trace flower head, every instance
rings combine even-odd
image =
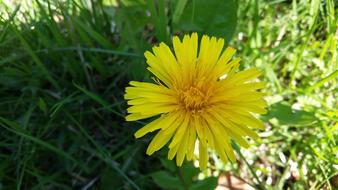
[[[206,168],[208,160],[208,148],[215,150],[219,157],[224,162],[237,160],[230,143],[232,139],[245,148],[249,146],[245,136],[257,139],[258,135],[251,128],[263,129],[264,125],[252,115],[266,113],[266,104],[263,98],[264,94],[256,90],[264,87],[265,83],[254,81],[261,73],[254,68],[243,71],[236,72],[239,66],[240,58],[231,59],[235,52],[234,48],[228,47],[223,52],[224,40],[204,35],[198,48],[198,35],[194,32],[191,36],[185,35],[182,41],[177,37],[173,38],[174,55],[169,47],[164,42],[153,48],[153,53],[148,51],[144,54],[147,61],[149,71],[154,74],[156,83],[130,81],[131,87],[127,87],[125,97],[129,104],[127,121],[133,121],[153,117],[158,115],[160,116],[136,132],[134,137],[139,138],[150,132],[158,130],[147,149],[147,154],[150,155],[160,149],[170,141],[168,158],[173,159],[176,155],[176,162],[178,166],[182,165],[185,157],[189,160],[193,159],[196,141],[198,140],[199,163],[201,168]]]

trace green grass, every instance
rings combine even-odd
[[[0,173],[0,189],[211,189],[216,185],[219,174],[229,171],[258,189],[337,189],[332,178],[338,175],[338,109],[337,92],[338,63],[337,48],[338,4],[333,0],[278,0],[274,1],[258,0],[246,0],[221,2],[214,0],[206,1],[196,0],[182,1],[152,0],[124,1],[103,0],[25,1],[18,3],[6,0],[0,0]],[[268,114],[261,117],[268,129],[260,132],[261,140],[247,150],[237,148],[239,163],[222,163],[215,157],[206,171],[201,172],[190,163],[186,163],[179,169],[170,161],[166,160],[166,150],[162,150],[150,158],[144,154],[151,135],[135,141],[133,133],[149,121],[125,122],[126,104],[123,98],[125,88],[130,80],[148,81],[151,77],[145,70],[143,52],[162,41],[169,43],[174,33],[181,36],[192,31],[222,37],[238,50],[237,55],[242,58],[242,68],[256,66],[264,73],[261,79],[267,82],[267,100],[270,106]]]

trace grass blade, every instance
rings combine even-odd
[[[54,146],[40,139],[30,135],[27,131],[20,127],[17,123],[6,119],[2,117],[0,117],[0,125],[7,130],[26,139],[31,141],[53,152],[54,152],[68,160],[72,161],[73,162],[78,165],[86,171],[88,170],[86,166],[82,164],[73,157],[62,150],[57,148]]]
[[[120,113],[116,111],[111,108],[110,109],[110,104],[94,93],[87,90],[74,83],[73,84],[74,86],[84,93],[89,97],[94,100],[100,104],[107,110],[123,118],[124,118],[123,114]]]
[[[324,83],[334,79],[337,77],[338,77],[338,70],[334,71],[334,72],[330,74],[326,77],[322,79],[313,85],[312,85],[306,89],[306,92],[309,93],[316,88],[318,88],[323,85],[324,85]]]

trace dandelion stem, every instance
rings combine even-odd
[[[189,189],[183,177],[181,168],[177,166],[176,165],[176,170],[179,178],[182,183],[184,190],[188,190]]]
[[[256,180],[258,184],[257,185],[257,189],[263,190],[267,190],[266,189],[264,186],[263,182],[261,182],[261,181],[251,166],[243,155],[240,150],[240,148],[236,143],[232,143],[233,147],[239,155],[244,161],[245,163],[248,167],[253,176]]]

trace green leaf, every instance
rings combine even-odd
[[[165,189],[178,189],[182,187],[180,180],[178,178],[173,176],[169,173],[165,171],[158,171],[156,172],[151,174],[152,177],[155,183],[161,187]]]
[[[122,187],[123,185],[123,180],[122,176],[121,176],[114,170],[110,168],[106,168],[102,173],[100,180],[100,189],[105,190],[109,190],[113,187],[117,188],[118,187]]]
[[[309,112],[302,110],[296,110],[292,109],[290,105],[286,102],[279,102],[270,106],[270,109],[268,114],[262,117],[263,119],[267,119],[268,120],[273,118],[277,119],[279,124],[282,125],[307,125],[312,123],[316,121],[316,118],[313,112]]]
[[[190,186],[189,190],[199,190],[214,189],[216,188],[218,180],[216,177],[210,177],[203,180],[199,181],[198,181]]]
[[[173,160],[169,160],[166,158],[160,158],[161,164],[167,169],[172,172],[175,172],[176,168],[177,168],[175,162]]]
[[[178,24],[173,26],[175,30],[186,32],[195,31],[201,34],[206,34],[218,37],[224,38],[226,42],[229,42],[233,34],[234,34],[237,23],[237,14],[238,4],[237,0],[230,0],[226,1],[212,0],[207,1],[203,0],[192,0],[187,3],[183,12],[179,19]]]
[[[182,176],[184,180],[185,183],[189,185],[191,184],[194,176],[198,175],[198,174],[200,170],[197,168],[193,166],[192,162],[186,162],[180,169],[182,172]]]

